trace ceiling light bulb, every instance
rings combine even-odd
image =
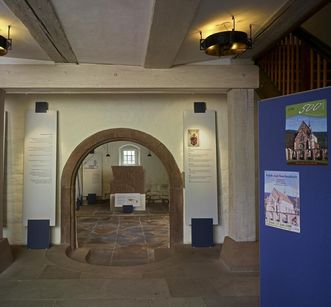
[[[238,49],[238,45],[239,44],[236,43],[232,44],[232,45],[230,49],[234,50],[237,49]]]

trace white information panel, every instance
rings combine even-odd
[[[26,227],[29,219],[50,219],[50,226],[55,226],[56,208],[56,163],[57,141],[57,111],[49,111],[46,113],[36,113],[33,111],[27,111],[25,118],[24,162],[24,181],[23,204],[23,222]]]
[[[83,162],[83,196],[87,196],[89,194],[96,194],[96,196],[102,196],[102,173],[103,169],[102,162],[102,153],[97,152],[88,155]]]
[[[213,225],[218,224],[218,208],[217,169],[216,133],[216,115],[215,111],[208,111],[205,113],[194,113],[191,111],[184,111],[184,160],[185,182],[185,218],[186,224],[191,225],[191,218],[213,218]]]

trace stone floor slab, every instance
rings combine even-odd
[[[176,298],[162,299],[152,300],[151,302],[151,306],[154,307],[206,307],[206,305],[203,299],[204,298],[196,297],[192,297],[188,298]]]
[[[4,295],[3,299],[15,299],[19,298],[23,300],[53,299],[60,299],[90,298],[93,297],[100,298],[105,297],[106,294],[102,289],[104,282],[103,280],[66,280],[62,279],[46,280],[38,279],[40,280],[19,281],[16,287],[8,291]]]
[[[208,279],[204,279],[176,278],[168,278],[167,281],[172,298],[173,297],[192,297],[201,296],[199,297],[206,296],[214,296],[218,294],[212,283]]]
[[[53,300],[8,300],[4,301],[0,301],[0,306],[3,307],[51,307],[55,306],[55,301]]]
[[[227,278],[223,277],[217,278],[212,278],[211,281],[214,286],[218,291],[219,295],[224,296],[259,296],[259,277],[253,277],[247,276],[243,277],[236,277],[228,276]]]
[[[140,298],[146,298],[169,297],[170,295],[169,290],[166,281],[163,279],[113,279],[111,280],[106,280],[103,287],[109,297]]]
[[[150,301],[151,303],[150,299],[87,299],[83,300],[60,300],[56,301],[54,307],[113,307],[111,306],[118,307],[149,307],[151,306]]]
[[[20,264],[20,265],[11,266],[0,275],[0,279],[7,279],[26,280],[37,279],[43,270],[47,265],[41,265],[37,266],[36,264],[34,265],[24,265]]]
[[[80,278],[83,279],[109,279],[114,278],[114,274],[106,272],[81,272]],[[123,279],[131,278],[138,279],[142,278],[142,273],[140,272],[131,271],[129,272],[125,271],[121,271],[116,274],[116,278],[119,279]]]
[[[89,300],[91,299],[83,300],[60,300],[56,301],[54,307],[107,307],[111,306],[118,307],[205,307],[206,305],[202,298],[171,298],[167,299],[97,299]]]
[[[49,265],[45,267],[41,273],[40,272],[39,278],[44,279],[79,279],[81,274],[80,272],[68,270],[54,265]]]
[[[4,299],[8,292],[11,291],[17,287],[19,283],[20,282],[16,280],[0,279],[0,299]]]
[[[203,298],[205,303],[207,307],[259,307],[259,298],[257,297],[249,297],[221,296],[208,296],[210,297],[205,297]]]
[[[12,246],[12,250],[14,255],[14,261],[16,265],[32,265],[39,266],[48,264],[52,263],[47,259],[46,254],[48,250],[46,249],[29,249],[24,246],[25,247],[19,246]]]
[[[165,266],[166,269],[162,268],[156,268],[152,270],[146,270],[144,273],[144,277],[155,278],[163,277],[170,278],[175,278],[179,276],[181,278],[206,278],[217,277],[224,273],[220,264],[216,263],[212,260],[210,260],[207,256],[204,261],[195,262],[191,262],[188,260],[184,260],[186,259],[181,257],[176,261],[170,263]]]

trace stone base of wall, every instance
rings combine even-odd
[[[259,245],[257,241],[251,242],[238,242],[229,237],[225,237],[224,242],[222,246],[220,257],[221,261],[227,266],[229,270],[234,271],[256,272],[259,271]]]
[[[0,240],[0,273],[2,272],[11,265],[13,261],[13,257],[12,253],[8,240],[5,238],[1,239]]]

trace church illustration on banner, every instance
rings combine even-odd
[[[288,162],[303,161],[323,161],[327,160],[327,155],[328,151],[325,147],[323,142],[321,142],[313,132],[311,126],[306,124],[303,120],[299,128],[292,138],[292,142],[287,146],[286,151],[286,158]]]
[[[269,171],[265,171],[264,201],[265,213],[265,225],[289,231],[300,233],[300,200],[299,177],[299,172]]]
[[[283,193],[274,187],[272,191],[266,198],[265,211],[266,225],[293,231],[298,232],[300,231],[300,218],[299,211],[300,213],[299,203],[298,199],[294,197],[290,197],[284,193]]]

